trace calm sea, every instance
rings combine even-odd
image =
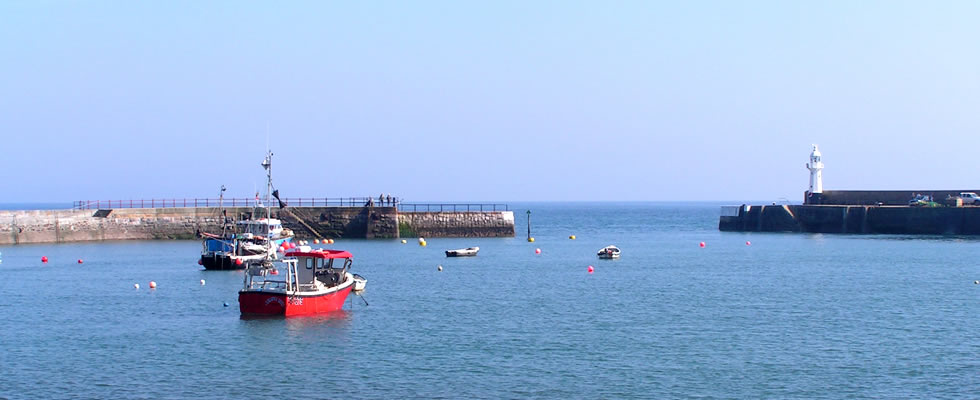
[[[795,234],[718,233],[718,204],[536,204],[514,204],[518,237],[502,239],[428,239],[428,247],[392,240],[338,240],[334,246],[355,253],[354,271],[369,278],[365,299],[353,298],[346,311],[322,317],[240,320],[236,297],[243,276],[238,272],[202,271],[196,263],[201,243],[189,241],[148,241],[0,246],[0,397],[15,399],[62,398],[292,398],[807,398],[977,398],[980,394],[980,279],[980,241],[972,238]],[[478,258],[446,259],[444,249],[480,246]],[[620,260],[597,260],[596,250],[613,243],[623,251]],[[526,210],[532,210],[534,244],[525,242]]]

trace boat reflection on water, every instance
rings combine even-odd
[[[309,315],[303,315],[291,317],[287,317],[283,315],[248,315],[244,314],[240,315],[240,320],[245,321],[286,321],[286,326],[319,325],[325,323],[334,322],[341,320],[345,321],[349,320],[352,314],[349,310],[341,309],[340,310],[332,311],[328,313]]]

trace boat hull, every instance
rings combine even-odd
[[[240,311],[242,315],[259,316],[294,316],[327,313],[341,309],[349,294],[353,285],[348,284],[338,290],[320,294],[307,295],[301,294],[291,295],[281,292],[253,291],[240,291],[239,296]]]
[[[229,256],[213,255],[215,256],[202,255],[200,259],[202,266],[207,270],[240,270],[245,268],[245,264],[240,265],[236,265],[234,261]]]
[[[451,251],[447,251],[445,252],[447,257],[472,257],[477,255],[477,252],[463,253]]]

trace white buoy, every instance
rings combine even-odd
[[[206,282],[203,278],[202,280],[201,278],[200,283],[202,286],[206,284]]]
[[[139,289],[140,287],[141,286],[137,283],[136,283],[133,285],[135,289]]]
[[[442,271],[443,269],[444,268],[440,265],[437,267],[438,271]]]

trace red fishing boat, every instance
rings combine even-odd
[[[351,253],[342,250],[312,249],[308,246],[300,246],[286,254],[282,262],[285,266],[286,272],[284,280],[278,280],[278,271],[271,262],[250,265],[246,270],[243,289],[239,293],[240,314],[251,316],[265,316],[282,315],[286,316],[318,314],[340,310],[354,286],[356,278],[349,271],[353,257]]]

